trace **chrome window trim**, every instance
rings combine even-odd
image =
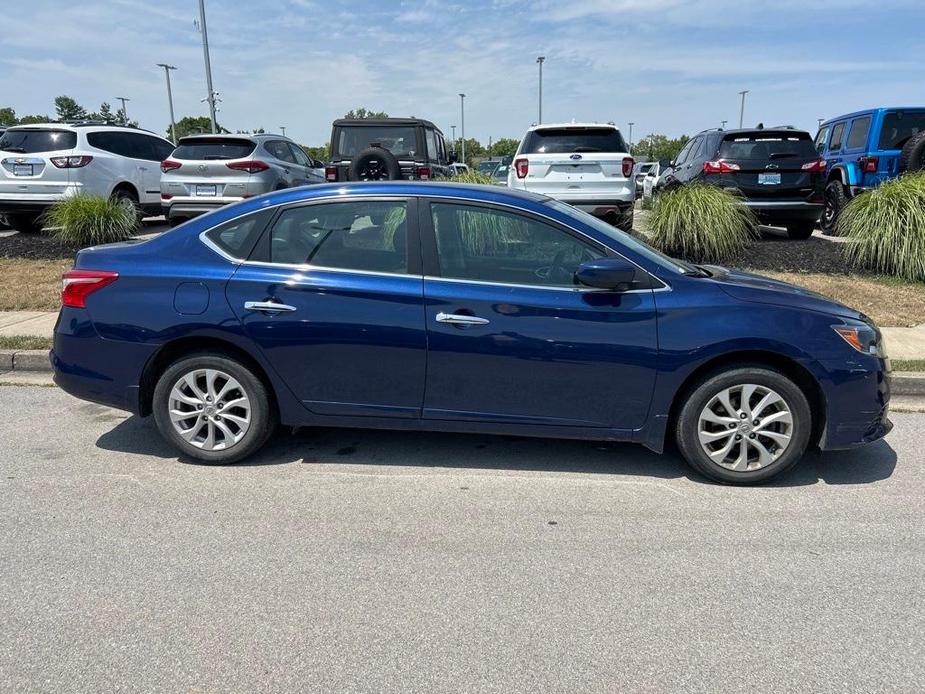
[[[426,281],[448,282],[479,285],[538,290],[549,290],[582,293],[614,293],[614,290],[593,287],[546,285],[530,285],[526,284],[493,282],[489,281],[448,278],[426,275],[422,278]],[[622,294],[671,291],[671,287],[663,282],[661,287],[636,289],[618,292]],[[661,281],[656,276],[654,279]]]
[[[327,267],[315,265],[275,263],[262,261],[252,261],[232,256],[219,247],[206,235],[217,227],[214,226],[199,233],[200,241],[223,258],[234,264],[295,269],[303,271],[319,270],[319,271],[391,277],[408,277],[507,287],[537,289],[549,289],[569,291],[590,291],[594,292],[611,291],[605,289],[573,287],[559,287],[547,285],[530,285],[511,283],[500,283],[397,273],[390,273]],[[252,214],[288,206],[305,206],[340,200],[345,202],[349,200],[366,201],[397,199],[406,200],[410,197],[443,199],[453,204],[457,201],[504,207],[513,210],[523,212],[522,208],[510,203],[486,200],[477,198],[448,196],[444,193],[384,194],[356,195],[346,196],[340,193],[302,200],[281,202],[258,209],[249,211],[219,223],[224,225]],[[554,224],[564,226],[595,245],[603,246],[647,274],[663,286],[659,287],[626,291],[621,293],[634,293],[650,291],[671,291],[671,285],[626,256],[571,225],[537,211],[527,210],[527,214],[531,214],[546,220]]]

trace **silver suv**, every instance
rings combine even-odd
[[[324,182],[324,165],[312,159],[293,141],[280,135],[265,134],[243,135],[222,134],[218,135],[198,135],[181,138],[176,148],[168,158],[161,163],[160,192],[163,211],[168,220],[175,223],[244,198],[291,187]]]

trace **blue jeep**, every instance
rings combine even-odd
[[[822,123],[815,139],[817,151],[826,160],[828,173],[824,197],[824,208],[820,223],[824,231],[834,231],[838,216],[850,197],[903,173],[921,170],[925,165],[925,107],[884,107],[856,112],[830,119]]]

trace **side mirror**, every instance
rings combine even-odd
[[[586,286],[617,291],[628,291],[637,280],[639,269],[623,257],[606,257],[582,263],[574,274],[577,282]]]

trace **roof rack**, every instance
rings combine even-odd
[[[701,134],[703,133],[717,131],[722,132],[724,128],[720,127],[715,127],[713,128],[709,128],[702,130],[698,133],[696,134]]]

